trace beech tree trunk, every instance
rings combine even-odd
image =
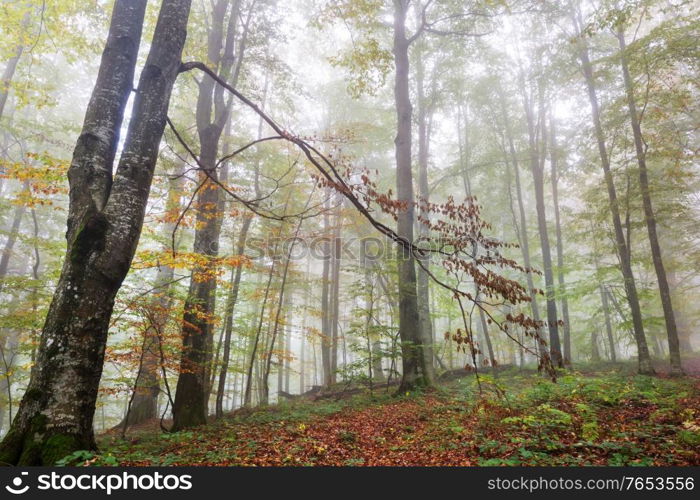
[[[653,374],[654,372],[645,335],[634,275],[631,264],[628,243],[625,238],[622,225],[618,200],[610,165],[600,113],[592,66],[588,52],[588,48],[581,36],[581,20],[576,13],[573,20],[580,38],[579,56],[587,89],[598,148],[608,194],[611,216],[614,228],[615,240],[627,298],[632,316],[633,330],[638,352],[638,369],[641,374]]]
[[[273,329],[268,352],[266,354],[262,378],[263,383],[262,390],[263,403],[267,404],[269,400],[269,376],[271,372],[271,368],[273,352],[278,341],[277,349],[282,352],[285,346],[284,339],[284,326],[282,326],[282,332],[278,340],[278,336],[281,321],[283,321],[283,310],[286,305],[285,292],[289,271],[290,261],[297,235],[303,219],[301,218],[288,252],[285,258],[280,284],[280,289],[278,302],[273,325]],[[279,376],[278,381],[282,380],[283,357],[279,354],[278,359],[278,364]],[[278,391],[282,388],[278,387]]]
[[[341,257],[340,253],[341,245],[341,231],[342,219],[341,210],[342,204],[338,204],[335,210],[333,234],[331,245],[330,298],[329,324],[331,336],[331,383],[334,384],[337,380],[339,325],[339,309],[340,273]]]
[[[418,184],[420,203],[428,203],[430,197],[428,175],[428,168],[430,149],[430,132],[431,110],[429,110],[425,94],[424,83],[425,75],[422,54],[422,47],[418,46],[417,51],[416,75],[418,96]],[[424,362],[431,379],[434,378],[434,335],[431,321],[430,298],[430,279],[427,272],[419,266],[417,270],[417,287],[420,328],[423,338],[423,348]],[[429,227],[418,220],[417,225],[419,240],[429,238]],[[430,267],[430,258],[422,258],[422,266]],[[422,209],[420,213],[423,218],[430,218],[429,211]]]
[[[685,291],[681,284],[682,281],[673,265],[668,271],[668,279],[671,291],[672,299],[677,304],[674,310],[674,314],[676,318],[678,327],[679,344],[680,350],[688,353],[692,352],[692,346],[690,342],[690,336],[694,329],[688,314],[682,307],[678,307],[685,299]],[[669,254],[668,248],[665,254]],[[660,240],[663,244],[664,239]]]
[[[598,332],[594,329],[591,335],[591,361],[596,362],[600,361],[600,353],[598,345]]]
[[[286,255],[280,283],[280,288],[278,304],[274,320],[272,336],[270,342],[270,347],[266,359],[263,376],[263,402],[267,404],[269,397],[269,378],[274,347],[276,342],[283,310],[286,304],[285,294],[290,265],[295,245],[297,241],[304,219],[300,217],[297,224]],[[314,196],[312,191],[304,207],[305,212]],[[284,364],[284,359],[278,356],[280,375]],[[284,338],[280,342],[279,350],[282,351],[285,347]],[[289,197],[285,205],[285,212],[289,201]],[[283,326],[283,336],[285,334]],[[281,381],[281,377],[277,380]],[[278,393],[280,388],[278,385]]]
[[[0,382],[0,431],[4,426],[5,411],[7,408],[8,422],[11,418],[13,409],[13,401],[11,389],[12,387],[12,373],[16,364],[18,349],[20,342],[19,330],[14,329],[0,334],[0,356],[2,360],[0,367],[3,373]]]
[[[397,176],[397,199],[406,205],[398,214],[397,234],[407,242],[413,243],[414,239],[413,229],[415,216],[414,204],[413,179],[411,164],[411,143],[412,107],[409,88],[409,50],[410,42],[406,33],[406,18],[410,0],[394,0],[394,19],[393,50],[395,66],[395,81],[394,92],[397,120],[397,134],[395,140],[395,152]],[[426,362],[418,308],[416,266],[415,259],[411,251],[403,245],[398,246],[399,327],[401,342],[403,372],[399,392],[406,392],[417,386],[426,386],[432,384],[431,374]]]
[[[249,407],[252,403],[252,389],[254,373],[253,373],[257,366],[256,362],[258,354],[258,348],[261,340],[262,328],[267,302],[269,298],[270,290],[275,268],[277,263],[275,254],[277,250],[275,247],[273,250],[273,257],[268,274],[266,287],[260,311],[257,328],[253,341],[249,364],[248,363],[246,382],[244,396],[244,406]]]
[[[284,364],[284,391],[289,394],[290,391],[291,365],[291,336],[292,332],[291,325],[291,316],[288,310],[285,320],[285,340],[284,349],[285,353]],[[290,299],[290,308],[294,302]]]
[[[149,324],[144,334],[140,364],[134,387],[134,393],[125,420],[118,425],[126,427],[135,425],[158,417],[157,406],[160,389],[161,345],[163,332],[168,320],[168,314],[171,304],[170,287],[174,277],[174,269],[167,265],[160,265],[157,270],[148,318]],[[167,220],[163,225],[161,234],[164,241],[169,241],[175,228],[175,221],[180,209],[181,183],[178,170],[169,180],[168,197],[166,203],[166,216]],[[164,252],[170,251],[170,245],[166,244],[162,247]]]
[[[20,43],[16,46],[14,55],[7,61],[0,82],[0,119],[3,116],[9,94],[10,86],[12,82],[20,59],[25,49],[25,45]],[[28,27],[30,21],[32,5],[27,1],[26,6],[27,10],[24,15],[21,24],[21,29],[24,30]]]
[[[300,335],[301,339],[299,370],[299,394],[303,394],[306,390],[307,364],[306,356],[307,346],[307,326],[309,306],[309,299],[310,295],[309,290],[310,259],[307,259],[306,264],[306,269],[304,277],[305,288],[303,293],[304,297],[303,312],[303,317]]]
[[[331,246],[329,241],[330,237],[330,220],[329,213],[330,207],[327,199],[323,215],[323,232],[324,236],[323,247],[323,258],[321,284],[321,357],[322,365],[323,385],[327,387],[333,383],[332,368],[332,356],[331,352],[332,344],[332,335],[330,319],[330,292]]]
[[[125,106],[133,85],[134,70],[142,29],[146,0],[116,0],[109,34],[96,83],[68,173],[70,190],[66,255],[60,277],[43,329],[35,367],[11,429],[0,446],[0,462],[27,465],[51,465],[57,460],[78,449],[95,449],[93,419],[109,324],[116,294],[129,269],[139,238],[173,84],[180,70],[191,0],[163,0],[151,47],[136,93],[131,121],[116,175],[112,180],[112,167]]]
[[[617,361],[616,356],[616,349],[614,340],[609,308],[608,297],[608,293],[604,286],[601,283],[600,287],[601,302],[604,315],[606,334],[609,346],[609,351],[610,359],[613,363]]]
[[[462,166],[462,176],[466,198],[473,197],[470,175],[470,153],[469,138],[468,115],[465,110],[464,117],[464,144],[463,148],[460,137],[460,155]],[[485,312],[480,308],[478,308],[477,333],[479,340],[483,339],[487,349],[488,355],[488,365],[493,367],[495,372],[496,360],[489,332]],[[478,284],[474,283],[475,293],[475,300],[479,300],[480,292]],[[484,357],[482,353],[482,361]]]
[[[544,107],[542,82],[539,82],[539,117],[541,125],[541,132],[542,148],[538,143],[538,134],[531,100],[525,90],[524,80],[521,74],[521,86],[528,130],[528,137],[530,161],[530,167],[533,178],[538,226],[544,271],[547,312],[547,320],[549,335],[549,354],[554,365],[560,367],[564,365],[558,329],[558,318],[556,302],[554,294],[554,282],[551,253],[548,231],[544,195],[544,169],[545,147]]]
[[[501,92],[501,113],[505,128],[507,142],[514,175],[518,208],[519,221],[518,236],[524,265],[527,269],[531,269],[531,259],[529,246],[528,223],[524,206],[523,191],[521,183],[519,163],[514,141],[511,124],[505,108],[505,97]],[[540,312],[532,274],[531,272],[527,272],[526,277],[533,319],[539,324],[541,320]],[[543,353],[543,347],[538,339],[537,350],[541,357]]]
[[[488,355],[489,357],[488,362],[488,366],[491,366],[494,374],[497,369],[497,363],[493,347],[488,329],[488,326],[485,313],[480,307],[479,309],[479,317],[478,322],[479,328],[486,344]],[[483,354],[482,357],[483,360]]]
[[[157,417],[157,403],[160,390],[159,380],[160,360],[160,344],[164,327],[167,322],[167,313],[170,302],[168,296],[169,286],[173,278],[173,269],[169,266],[159,266],[154,289],[155,295],[152,301],[150,324],[144,334],[141,359],[132,397],[125,419],[119,425],[124,427],[133,426]]]
[[[228,164],[224,165],[221,174],[217,170],[217,160],[221,136],[230,114],[231,100],[225,101],[221,89],[211,77],[204,75],[200,83],[196,112],[196,122],[200,145],[199,167],[207,172],[200,172],[200,181],[203,185],[198,195],[194,253],[205,259],[193,269],[183,315],[183,350],[173,410],[173,431],[206,423],[212,376],[213,325],[216,305],[217,263],[220,233],[223,217],[225,193],[217,187],[217,182],[226,183]],[[213,5],[212,17],[208,34],[207,55],[208,62],[223,80],[228,80],[234,66],[234,40],[238,15],[238,3],[227,0],[216,0]],[[226,29],[224,25],[229,4],[232,8]]]
[[[550,159],[552,191],[555,219],[555,226],[557,257],[557,265],[558,285],[562,312],[563,326],[563,347],[564,363],[568,365],[572,362],[571,343],[571,333],[567,293],[566,288],[564,265],[564,254],[559,201],[558,192],[558,183],[559,179],[558,166],[559,155],[558,146],[556,139],[556,132],[554,119],[550,116]]]
[[[224,329],[223,352],[216,397],[216,418],[223,416],[223,402],[229,365],[231,341],[233,329],[233,315],[239,292],[242,273],[242,266],[240,265],[232,271],[231,290],[228,297],[224,313],[224,318],[225,324]],[[252,216],[245,216],[240,232],[238,242],[236,248],[236,255],[243,255],[248,233],[252,219]]]
[[[22,204],[16,206],[13,214],[11,226],[9,230],[8,237],[2,252],[0,255],[0,292],[1,294],[4,287],[4,280],[8,272],[10,260],[17,238],[22,220],[26,210],[26,206]],[[24,182],[22,190],[26,190],[29,186],[28,181]]]
[[[630,122],[633,133],[636,156],[639,168],[639,176],[641,196],[654,267],[656,273],[662,307],[663,309],[668,341],[671,370],[671,375],[682,375],[682,370],[678,332],[672,302],[670,289],[667,277],[656,227],[656,220],[651,198],[646,161],[646,154],[639,116],[637,112],[632,79],[630,75],[627,61],[625,36],[621,24],[617,32],[620,49],[620,59],[627,100]]]

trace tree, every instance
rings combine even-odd
[[[418,182],[419,196],[422,203],[417,231],[420,239],[428,238],[427,225],[420,223],[420,217],[431,217],[424,209],[425,204],[429,202],[430,194],[428,175],[428,168],[430,152],[430,132],[434,103],[429,103],[425,91],[425,70],[423,56],[424,48],[422,43],[416,46],[416,81],[418,110],[417,114],[418,126]],[[420,327],[422,336],[424,355],[426,359],[426,368],[429,372],[429,378],[434,378],[434,362],[435,356],[433,347],[434,337],[431,321],[430,298],[430,280],[427,272],[423,267],[431,265],[429,259],[423,259],[417,275],[417,291],[419,299],[419,307]]]
[[[138,370],[133,392],[124,421],[120,424],[125,429],[129,426],[133,426],[157,417],[158,398],[160,394],[160,371],[162,362],[161,355],[164,329],[168,322],[168,317],[172,300],[170,295],[171,285],[174,279],[174,267],[166,263],[158,264],[151,299],[146,307],[146,328],[144,333]],[[175,221],[180,210],[181,187],[181,166],[169,179],[168,193],[165,209],[165,222],[162,228],[162,236],[165,241],[169,241],[175,229]],[[169,245],[165,244],[162,251],[169,252]]]
[[[216,392],[216,408],[215,406],[216,417],[219,418],[223,416],[223,401],[225,393],[226,381],[229,366],[231,343],[233,331],[233,317],[234,309],[238,300],[243,266],[239,265],[231,270],[231,289],[228,296],[224,312],[224,330],[223,351],[217,391]],[[236,255],[240,256],[244,255],[245,245],[252,220],[252,215],[245,214],[240,230],[236,247]]]
[[[10,229],[7,240],[0,255],[0,293],[2,292],[3,286],[3,281],[7,274],[10,261],[17,238],[22,220],[26,211],[26,207],[23,203],[19,202],[15,208]],[[29,188],[29,184],[26,180],[23,186],[23,190],[27,190]]]
[[[26,35],[25,31],[28,29],[31,18],[31,14],[33,6],[28,2],[22,5],[24,11],[20,25],[20,29],[21,33],[19,35],[22,40],[17,43],[14,53],[6,63],[0,82],[0,119],[3,116],[8,98],[11,83],[12,83],[20,59],[26,49],[26,42],[25,44]]]
[[[334,212],[334,225],[331,243],[331,251],[328,257],[331,262],[331,270],[330,275],[331,281],[329,302],[330,308],[328,322],[329,322],[331,343],[331,380],[334,384],[337,378],[338,362],[339,317],[340,293],[341,242],[342,218],[342,201],[336,204]]]
[[[562,355],[558,327],[557,307],[554,292],[554,283],[551,253],[547,224],[546,207],[544,197],[544,165],[546,153],[545,114],[544,91],[542,77],[538,77],[537,85],[538,95],[538,116],[540,127],[539,134],[535,117],[533,96],[527,94],[523,73],[520,78],[523,103],[527,123],[530,164],[530,169],[532,174],[535,193],[537,218],[543,262],[546,292],[547,314],[547,322],[549,333],[550,356],[556,366],[563,366],[564,362]]]
[[[182,320],[183,340],[183,351],[173,410],[173,429],[177,430],[206,423],[208,408],[213,339],[213,328],[216,300],[217,257],[223,214],[224,193],[217,184],[221,182],[226,183],[228,162],[220,175],[217,169],[217,159],[221,136],[230,114],[232,99],[225,99],[222,90],[211,77],[205,75],[200,83],[196,111],[196,120],[200,149],[197,165],[201,169],[197,199],[197,224],[194,243],[194,252],[203,258],[193,269]],[[213,6],[207,41],[207,58],[219,77],[235,85],[243,50],[234,55],[234,45],[239,14],[239,1],[217,0]],[[231,8],[226,27],[224,25],[230,4]]]
[[[269,351],[266,356],[263,377],[263,403],[267,404],[269,400],[269,378],[271,367],[273,350],[277,339],[281,321],[283,308],[288,305],[285,298],[285,289],[287,285],[287,280],[289,276],[290,266],[295,245],[304,219],[300,217],[297,223],[291,242],[288,247],[281,276],[279,297],[276,311],[273,323],[273,330],[271,338]],[[282,371],[284,365],[284,361],[281,355],[278,355],[279,370]],[[285,326],[283,326],[283,331],[279,349],[280,351],[284,350],[284,330]],[[313,195],[313,190],[307,201],[305,208],[308,207]],[[278,385],[278,391],[283,390]],[[281,375],[279,380],[282,380]]]
[[[559,167],[559,149],[557,141],[556,130],[554,118],[550,115],[550,162],[553,204],[554,208],[557,258],[558,291],[561,297],[560,300],[562,312],[563,328],[564,332],[563,339],[563,350],[564,362],[567,364],[572,361],[571,344],[571,330],[568,299],[566,289],[564,261],[564,248],[562,234],[558,185],[560,176]]]
[[[393,48],[395,71],[394,96],[397,120],[397,131],[395,142],[397,200],[405,206],[398,214],[397,234],[406,241],[413,242],[415,216],[412,165],[412,107],[409,86],[409,49],[411,42],[406,31],[406,21],[410,0],[394,0]],[[399,328],[402,344],[402,356],[403,372],[399,392],[404,392],[412,389],[416,386],[430,385],[432,381],[430,367],[433,359],[426,359],[418,307],[416,268],[416,258],[408,247],[400,245],[398,251],[399,323]]]
[[[529,237],[527,227],[527,218],[525,210],[523,192],[520,175],[519,159],[516,151],[511,122],[506,110],[505,99],[502,89],[499,88],[499,96],[501,117],[504,123],[507,152],[504,152],[507,164],[510,164],[514,173],[515,185],[518,209],[517,226],[517,234],[525,268],[530,269],[531,265],[529,242]],[[530,300],[530,307],[534,321],[538,324],[541,322],[539,308],[532,272],[526,273],[527,284]],[[538,343],[538,352],[542,353],[543,346]]]
[[[623,230],[617,193],[610,166],[610,161],[601,120],[599,106],[592,65],[590,59],[587,45],[582,32],[582,19],[580,11],[574,11],[572,18],[578,37],[578,56],[580,60],[589,100],[597,145],[606,185],[611,216],[613,224],[618,257],[623,277],[626,294],[632,317],[634,336],[637,345],[639,372],[643,374],[649,374],[654,373],[646,339],[644,332],[644,328],[634,275],[631,264],[631,258]]]
[[[330,215],[330,190],[327,190],[323,216],[323,232],[324,230],[321,294],[321,353],[322,363],[323,385],[327,387],[333,383],[334,377],[332,371],[332,352],[333,342],[332,335],[330,294],[331,288],[330,274],[331,270]]]
[[[96,448],[92,424],[108,329],[116,293],[128,271],[139,237],[173,84],[179,73],[190,6],[190,0],[163,0],[149,55],[141,74],[128,131],[116,174],[112,178],[112,168],[127,99],[131,90],[146,1],[116,0],[109,33],[98,76],[69,172],[70,192],[66,256],[60,278],[42,331],[36,366],[10,430],[0,446],[0,462],[27,465],[50,464],[75,450]]]
[[[678,334],[669,285],[656,227],[656,220],[650,192],[649,179],[646,162],[646,151],[634,94],[634,86],[630,73],[627,58],[626,43],[623,25],[621,21],[616,28],[620,51],[620,62],[627,101],[628,110],[634,141],[636,158],[639,166],[639,181],[645,220],[661,301],[663,309],[668,341],[671,369],[672,375],[681,375],[682,371]]]

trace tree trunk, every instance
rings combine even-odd
[[[672,295],[672,299],[676,304],[674,311],[678,326],[679,344],[680,350],[688,353],[692,353],[692,346],[690,342],[690,337],[693,330],[693,326],[688,314],[682,307],[678,307],[679,304],[683,304],[685,299],[685,293],[681,285],[681,281],[675,268],[671,267],[668,271],[668,279]],[[662,242],[664,241],[662,237]]]
[[[0,257],[0,292],[1,294],[4,287],[4,280],[8,272],[9,264],[17,238],[23,217],[26,210],[26,206],[22,204],[15,207],[11,226],[9,230],[8,237]],[[29,188],[28,180],[24,182],[23,191]]]
[[[550,113],[550,158],[552,191],[555,219],[556,249],[557,247],[557,270],[559,291],[563,323],[563,347],[564,363],[568,365],[572,362],[571,343],[571,333],[567,293],[566,291],[563,243],[558,192],[558,183],[559,179],[558,166],[559,155],[558,146],[556,139],[556,132],[554,120]]]
[[[127,421],[123,421],[119,425],[124,427],[136,425],[158,417],[157,407],[160,390],[161,346],[164,328],[168,322],[168,315],[171,303],[170,288],[174,275],[174,269],[167,265],[159,265],[153,289],[153,295],[149,312],[149,324],[144,334],[140,364],[133,394],[126,417]],[[166,214],[167,220],[162,229],[162,239],[167,242],[176,227],[174,221],[180,210],[181,183],[180,176],[182,170],[178,170],[169,180],[168,198],[166,202]],[[164,253],[169,251],[169,245],[165,244],[163,248]]]
[[[166,324],[170,301],[168,295],[170,284],[173,279],[173,268],[169,266],[159,266],[154,288],[155,295],[152,301],[150,323],[145,332],[142,347],[142,352],[139,369],[134,387],[134,392],[124,420],[119,425],[124,427],[133,426],[157,417],[157,402],[160,391],[159,372],[161,366],[160,351],[163,329]]]
[[[531,259],[529,245],[528,225],[524,204],[523,193],[520,176],[519,163],[515,146],[511,124],[506,111],[505,102],[505,96],[500,92],[501,113],[505,128],[509,152],[514,174],[519,220],[518,237],[525,268],[531,269]],[[532,272],[527,271],[526,276],[527,284],[530,297],[530,305],[534,321],[539,325],[541,318]],[[538,338],[537,343],[537,350],[541,357],[544,349]]]
[[[288,249],[281,278],[278,305],[274,319],[272,336],[263,374],[263,397],[264,403],[268,403],[269,393],[269,386],[268,381],[270,373],[273,350],[276,342],[283,308],[285,305],[285,290],[289,273],[289,269],[295,244],[298,240],[299,233],[303,224],[304,218],[300,217]],[[308,208],[313,196],[313,190],[304,207],[304,212]],[[280,369],[281,371],[283,363],[280,357]],[[285,213],[289,199],[285,205]],[[283,350],[284,342],[281,342],[282,348]]]
[[[127,137],[113,183],[112,166],[125,105],[133,86],[133,75],[142,29],[146,1],[116,0],[110,31],[97,80],[69,171],[70,195],[67,238],[68,248],[61,274],[44,326],[32,377],[10,431],[0,446],[0,461],[11,464],[48,465],[76,450],[95,448],[92,422],[103,363],[108,328],[116,294],[129,269],[140,234],[173,84],[180,70],[191,0],[163,0],[150,51],[140,78]]]
[[[220,179],[217,170],[217,159],[221,136],[230,114],[230,100],[226,103],[219,88],[211,77],[204,75],[200,83],[196,112],[196,122],[200,145],[199,168],[207,171],[200,173],[201,189],[198,193],[194,253],[205,258],[193,270],[183,316],[183,350],[173,410],[173,431],[206,423],[212,376],[213,325],[216,305],[217,265],[218,249],[224,209],[225,193],[217,187],[217,181],[226,185],[228,164],[223,165]],[[233,42],[238,14],[238,5],[227,0],[217,0],[213,4],[212,19],[208,35],[208,61],[215,69],[223,80],[228,80],[234,63]],[[232,7],[226,31],[224,25],[229,3]]]
[[[672,302],[670,289],[667,277],[656,227],[656,221],[651,198],[646,161],[646,152],[640,123],[635,101],[633,83],[629,71],[626,53],[626,44],[623,28],[620,24],[617,33],[620,49],[620,59],[627,100],[631,126],[633,132],[636,156],[639,168],[640,189],[653,262],[657,278],[667,333],[671,371],[671,375],[682,375],[682,370],[678,334]]]
[[[610,359],[613,363],[617,361],[616,356],[616,348],[614,340],[609,308],[608,297],[608,293],[603,284],[599,286],[600,291],[602,308],[603,310],[605,322],[606,334],[609,346]]]
[[[242,272],[242,266],[238,265],[232,272],[231,289],[226,305],[224,313],[225,321],[223,347],[223,352],[216,399],[216,418],[223,416],[223,405],[224,391],[226,384],[226,379],[229,366],[231,341],[233,329],[233,315],[239,292]],[[252,219],[252,217],[246,215],[241,228],[235,254],[240,256],[244,254],[247,236]]]
[[[471,198],[473,195],[470,177],[470,164],[469,160],[470,156],[468,118],[466,110],[464,116],[464,126],[465,130],[464,137],[464,148],[460,140],[460,157],[462,165],[462,175],[465,193],[466,198]],[[489,357],[488,364],[495,368],[496,361],[484,311],[479,306],[479,316],[477,324],[477,334],[484,339],[487,349]],[[478,301],[480,293],[479,286],[475,282],[475,300]]]
[[[395,140],[395,150],[397,177],[397,199],[406,205],[398,214],[397,234],[406,242],[413,243],[414,207],[413,179],[411,165],[411,141],[412,107],[409,88],[409,50],[410,42],[406,34],[406,20],[409,0],[394,0],[394,19],[393,50],[396,74],[394,91],[397,119],[397,134]],[[417,386],[431,385],[432,381],[423,350],[423,337],[420,327],[420,318],[418,309],[415,259],[410,249],[403,245],[399,245],[398,252],[399,324],[401,343],[403,372],[399,392],[406,392]]]
[[[291,353],[291,337],[292,331],[290,321],[291,321],[291,317],[288,310],[285,320],[285,340],[284,349],[285,353],[284,364],[284,391],[289,394],[290,391]],[[289,301],[291,302],[290,306],[293,305],[293,301],[291,300]]]
[[[309,305],[309,280],[310,260],[307,258],[305,276],[304,281],[305,285],[304,292],[303,319],[300,335],[301,338],[299,372],[299,394],[303,394],[306,389],[306,369],[307,331],[307,324]]]
[[[263,301],[261,305],[260,315],[256,332],[253,342],[252,349],[248,366],[244,398],[244,406],[249,407],[252,403],[252,394],[253,372],[255,367],[262,330],[262,324],[269,295],[276,262],[274,254],[273,255],[273,259],[271,263],[264,295]],[[276,248],[272,251],[276,253]]]
[[[596,362],[600,361],[600,354],[598,346],[598,332],[594,329],[591,335],[591,361]]]
[[[219,381],[215,406],[216,417],[219,418],[223,415],[223,395],[221,389],[225,387],[230,358],[230,348],[233,325],[233,313],[237,300],[240,287],[240,283],[242,272],[242,267],[238,266],[232,276],[232,288],[228,300],[224,314],[225,320],[225,331],[222,361],[219,377]],[[252,214],[246,216],[242,225],[237,246],[237,255],[242,256],[244,253],[248,234],[252,220]],[[260,198],[259,176],[260,178],[260,163],[258,159],[255,164],[253,185],[254,184],[255,199]],[[266,74],[262,100],[263,106],[267,99],[268,83],[268,75]],[[238,71],[242,57],[243,46],[239,51],[239,62],[236,68],[233,79],[237,79]],[[257,139],[262,138],[262,119],[259,119],[258,126]],[[230,120],[227,125],[230,129]],[[244,41],[247,30],[244,33]]]
[[[330,296],[330,309],[329,324],[331,336],[331,384],[336,383],[337,376],[338,356],[339,307],[340,273],[341,257],[340,253],[341,249],[341,233],[342,217],[341,212],[342,204],[338,204],[335,211],[333,234],[331,245]]]
[[[4,334],[0,338],[0,355],[2,358],[2,364],[0,367],[3,372],[0,381],[0,430],[4,427],[5,407],[7,406],[8,421],[11,421],[13,409],[13,401],[11,389],[12,387],[12,375],[17,360],[18,348],[20,344],[20,331],[13,329]]]
[[[269,400],[269,379],[274,351],[276,346],[279,353],[277,357],[278,365],[278,383],[282,383],[282,378],[283,358],[281,353],[284,349],[284,324],[280,335],[280,324],[283,320],[283,311],[286,305],[285,293],[291,256],[291,252],[293,248],[293,243],[290,247],[290,252],[286,257],[280,284],[280,289],[278,302],[272,329],[272,333],[269,348],[265,354],[265,358],[262,379],[262,404],[268,404]],[[278,384],[278,393],[281,388]]]
[[[418,47],[417,54],[416,74],[418,98],[418,185],[421,210],[420,215],[424,218],[429,219],[430,215],[429,211],[424,208],[429,201],[430,194],[428,178],[428,170],[430,142],[429,117],[431,112],[428,108],[424,87],[424,71],[422,47]],[[429,372],[429,378],[434,378],[434,336],[431,321],[429,275],[420,265],[417,270],[417,293],[420,323],[420,328],[423,338],[423,351],[425,367]],[[417,225],[419,241],[429,239],[429,227],[418,220]],[[430,266],[430,258],[421,258],[422,263],[426,268]]]
[[[329,240],[330,234],[329,204],[327,200],[323,215],[323,232],[324,236],[323,247],[323,255],[321,293],[321,353],[322,365],[323,385],[327,387],[331,385],[333,381],[332,370],[332,356],[331,352],[332,344],[332,336],[330,320],[330,259],[331,252]]]
[[[633,331],[638,351],[638,357],[639,373],[644,374],[653,374],[654,372],[645,335],[642,317],[627,242],[624,235],[615,185],[610,166],[605,137],[601,121],[597,94],[594,81],[593,68],[589,58],[588,48],[580,34],[582,23],[577,13],[573,18],[580,38],[580,44],[579,56],[590,102],[595,133],[609,199],[611,215],[613,223],[618,256],[620,261],[626,294],[632,315]]]
[[[0,119],[3,116],[9,94],[10,86],[14,77],[19,61],[25,49],[25,45],[21,43],[16,46],[14,54],[6,63],[5,69],[0,80]],[[26,5],[27,10],[24,15],[21,24],[21,30],[26,30],[30,21],[31,5],[28,1]]]
[[[495,375],[497,368],[497,363],[493,347],[488,329],[488,326],[484,311],[479,307],[479,322],[478,324],[486,344],[487,350],[489,356],[488,365],[492,367],[492,371]]]
[[[530,161],[530,167],[533,178],[538,226],[544,270],[550,355],[553,365],[562,367],[564,363],[558,330],[557,308],[554,293],[554,281],[550,245],[548,233],[544,193],[544,168],[545,149],[544,102],[542,82],[539,82],[539,118],[541,125],[541,132],[542,148],[538,145],[535,119],[531,101],[527,94],[521,72],[521,87],[527,123]]]
[[[278,363],[277,378],[277,402],[279,403],[281,399],[281,393],[285,391],[283,386],[284,382],[284,354],[286,343],[286,330],[284,324],[278,337],[277,356]],[[272,352],[274,348],[272,345],[270,351]],[[265,382],[269,383],[268,378]],[[269,395],[269,388],[268,393]]]

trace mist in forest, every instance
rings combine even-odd
[[[23,465],[65,465],[113,454],[125,465],[158,464],[165,451],[135,451],[123,443],[133,433],[187,432],[271,408],[322,408],[330,402],[366,397],[377,404],[364,409],[394,429],[393,415],[414,412],[412,397],[426,398],[439,408],[452,396],[481,424],[435,422],[455,435],[430,438],[451,442],[484,424],[470,451],[437,452],[433,458],[398,458],[362,447],[366,430],[342,430],[341,443],[366,454],[340,460],[328,442],[300,451],[246,458],[229,450],[219,458],[172,459],[169,463],[285,465],[510,465],[512,453],[482,447],[488,433],[578,434],[584,463],[552,457],[520,440],[520,465],[698,465],[700,346],[700,249],[699,76],[700,3],[696,0],[344,0],[78,1],[0,0],[0,437],[0,462]],[[615,448],[623,438],[604,426],[629,418],[621,409],[634,397],[651,397],[641,421],[670,426],[676,449],[648,443],[637,451]],[[506,409],[507,394],[522,394],[522,407]],[[617,394],[608,401],[587,399],[593,394]],[[311,424],[293,423],[298,438]],[[408,404],[391,412],[381,405]]]

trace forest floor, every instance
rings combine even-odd
[[[148,430],[134,431],[125,439],[112,435],[100,436],[101,455],[84,454],[75,458],[88,464],[138,465],[359,466],[608,465],[700,465],[700,379],[697,374],[678,379],[632,375],[630,365],[587,367],[561,375],[555,384],[534,373],[522,374],[515,370],[505,370],[496,377],[481,376],[481,394],[473,376],[453,380],[427,392],[396,395],[381,390],[312,401],[297,400],[254,410],[238,411],[207,426],[171,434]]]

